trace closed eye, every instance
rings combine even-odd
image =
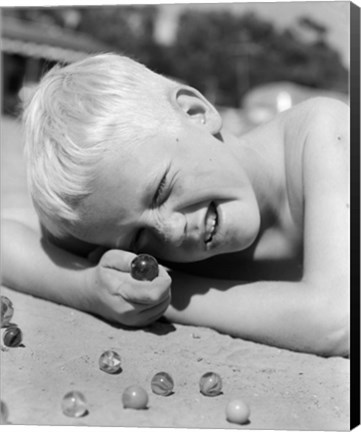
[[[169,170],[169,168],[168,168],[161,180],[157,188],[153,198],[153,206],[158,206],[162,203],[162,199],[165,188],[166,190],[167,181],[167,177]]]

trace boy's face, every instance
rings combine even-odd
[[[211,135],[205,128],[185,122],[183,130],[171,132],[160,130],[158,136],[126,150],[120,145],[106,154],[96,180],[94,193],[84,200],[80,209],[83,225],[75,234],[81,240],[109,247],[147,253],[168,261],[183,262],[201,260],[215,255],[243,250],[253,243],[259,231],[260,221],[259,210],[253,190],[232,146]]]

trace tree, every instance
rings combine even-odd
[[[96,7],[77,8],[81,16],[77,30],[91,35],[106,44],[115,51],[136,59],[148,65],[154,64],[154,58],[158,56],[157,50],[157,46],[154,40],[154,31],[158,10],[156,6],[98,6]]]
[[[142,62],[152,69],[162,74],[168,75],[194,86],[206,95],[213,103],[238,107],[244,94],[251,88],[264,83],[285,80],[316,88],[348,92],[348,71],[342,64],[339,54],[327,44],[326,37],[328,29],[314,19],[306,16],[300,18],[299,24],[311,38],[304,38],[293,28],[278,30],[269,21],[251,13],[240,15],[235,14],[226,9],[215,11],[209,10],[187,9],[180,13],[174,45],[170,46],[159,45],[155,39],[155,28],[158,16],[159,7],[155,5],[141,6],[122,6],[59,7],[53,8],[21,8],[7,9],[5,13],[36,21],[44,21],[86,33],[108,45],[114,51],[124,54]]]
[[[311,18],[306,16],[302,16],[302,17],[298,19],[298,24],[302,27],[303,27],[307,30],[311,30],[312,32],[316,34],[318,41],[323,42],[325,41],[325,38],[328,32],[328,31],[327,27],[321,24],[316,22],[315,20]]]
[[[216,103],[238,106],[244,93],[256,85],[274,81],[290,81],[307,86],[323,89],[347,91],[348,70],[342,65],[339,54],[327,44],[325,37],[328,29],[311,18],[303,17],[301,21],[306,30],[317,34],[312,42],[306,42],[292,29],[278,30],[269,22],[252,13],[239,16],[226,11],[207,11],[187,10],[180,16],[172,58],[172,73],[206,94],[216,89]]]

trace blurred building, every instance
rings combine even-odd
[[[317,89],[286,81],[282,82],[273,82],[258,86],[249,90],[242,99],[241,104],[241,108],[233,108],[221,106],[216,106],[222,117],[224,127],[237,136],[240,136],[257,126],[261,124],[269,121],[278,114],[289,109],[299,103],[311,98],[321,96],[336,99],[348,104],[349,100],[349,94],[333,91]]]
[[[340,92],[326,90],[316,89],[291,82],[275,82],[262,85],[248,91],[242,100],[242,107],[246,117],[250,124],[257,125],[268,121],[277,114],[288,109],[297,104],[313,97],[321,96],[333,98],[348,103],[348,95]]]
[[[56,63],[66,64],[83,58],[91,54],[108,51],[108,47],[86,35],[51,24],[20,20],[9,16],[3,16],[1,24],[2,78],[2,111],[8,114],[17,114],[21,90],[26,88],[37,82],[42,74]]]

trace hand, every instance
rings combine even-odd
[[[131,263],[136,256],[135,254],[119,250],[109,250],[102,255],[96,266],[88,269],[87,282],[91,292],[90,308],[92,312],[108,320],[114,321],[124,325],[138,327],[145,326],[159,319],[164,313],[170,303],[171,293],[170,289],[171,283],[171,279],[164,267],[159,266],[159,276],[152,281],[140,281],[133,279],[130,273]]]

